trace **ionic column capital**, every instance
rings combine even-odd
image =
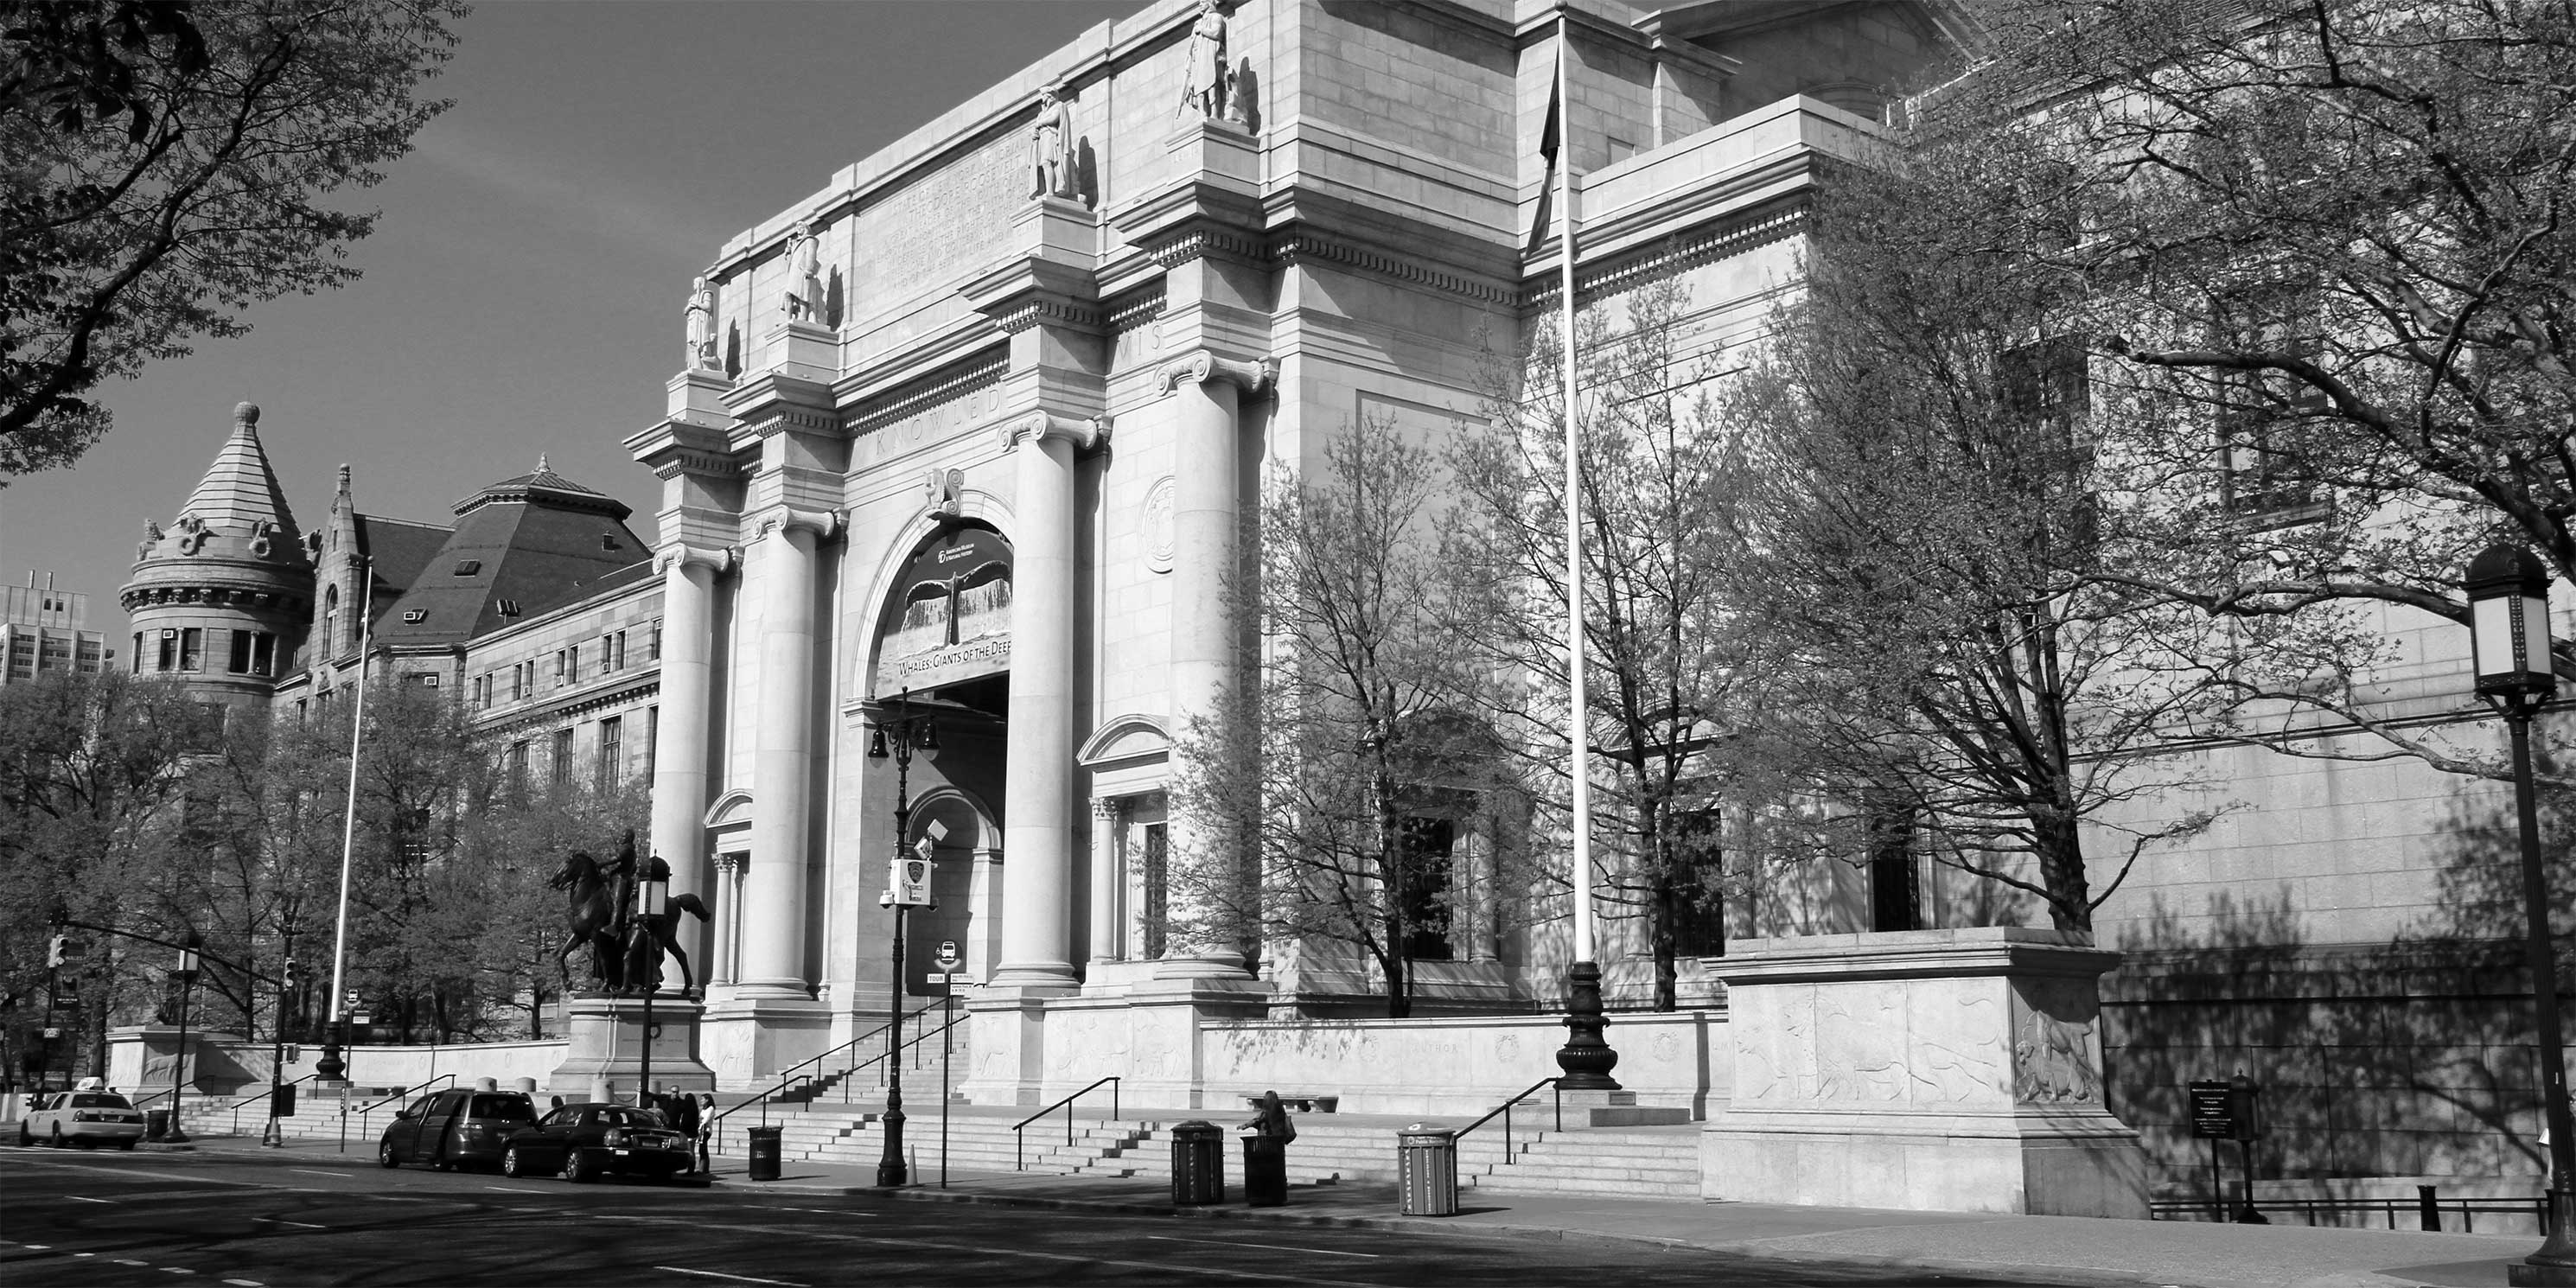
[[[1280,366],[1274,358],[1249,361],[1227,358],[1201,348],[1166,363],[1158,372],[1157,383],[1162,393],[1168,395],[1184,382],[1198,384],[1220,381],[1232,384],[1247,394],[1260,395],[1273,390]]]
[[[1006,451],[1015,448],[1024,441],[1041,442],[1051,437],[1071,442],[1076,452],[1091,451],[1106,445],[1110,437],[1111,419],[1107,417],[1074,418],[1038,411],[1005,422],[999,429],[1001,444]]]
[[[737,562],[737,553],[730,547],[709,548],[692,546],[685,543],[676,543],[664,549],[656,556],[655,571],[666,573],[675,567],[683,568],[701,566],[720,574],[731,570]]]
[[[844,515],[838,510],[811,511],[782,506],[760,519],[758,530],[763,537],[779,531],[791,533],[800,530],[809,532],[818,540],[826,540],[840,534]]]

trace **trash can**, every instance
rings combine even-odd
[[[152,1109],[146,1111],[147,1134],[146,1139],[150,1141],[163,1141],[168,1135],[172,1111],[164,1109]]]
[[[1249,1133],[1243,1136],[1244,1168],[1243,1185],[1247,1207],[1283,1206],[1287,1201],[1286,1141],[1278,1137]]]
[[[746,1129],[749,1143],[747,1177],[751,1181],[775,1181],[780,1178],[782,1149],[781,1142],[783,1128],[775,1126],[754,1126]]]
[[[1224,1203],[1224,1181],[1222,1161],[1223,1129],[1202,1119],[1177,1123],[1171,1130],[1172,1153],[1173,1202],[1176,1206],[1218,1204]]]
[[[1448,1129],[1417,1124],[1399,1131],[1399,1164],[1400,1214],[1412,1216],[1446,1216],[1458,1213],[1457,1147],[1454,1135]]]

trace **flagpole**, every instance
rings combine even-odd
[[[360,567],[365,588],[360,615],[359,668],[352,718],[352,737],[344,812],[343,852],[340,872],[332,974],[324,1058],[316,1065],[322,1081],[339,1081],[347,1068],[342,1053],[345,950],[353,853],[355,815],[372,617],[372,559],[362,557]],[[325,641],[324,648],[330,648],[333,641]]]
[[[1556,1055],[1563,1072],[1559,1090],[1617,1091],[1620,1085],[1609,1075],[1618,1058],[1604,1038],[1593,894],[1582,552],[1583,503],[1578,432],[1576,326],[1576,215],[1571,178],[1574,162],[1571,125],[1569,14],[1560,5],[1554,99],[1556,204],[1561,212],[1559,289],[1561,306],[1566,540],[1567,636],[1572,837],[1570,872],[1573,919],[1566,1044]]]

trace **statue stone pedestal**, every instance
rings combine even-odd
[[[2104,1103],[2097,981],[2120,957],[2047,930],[1998,927],[1739,941],[1711,966],[1728,985],[1732,1099],[1702,1132],[1703,1192],[1707,1198],[1811,1205],[2133,1218],[2147,1218],[2146,1159],[2135,1132],[2114,1117]]]
[[[581,991],[566,1001],[568,1056],[549,1076],[546,1091],[572,1100],[589,1098],[607,1083],[615,1100],[631,1103],[643,1077],[645,999],[639,995],[614,995]],[[673,994],[653,996],[651,1017],[659,1035],[651,1043],[650,1077],[652,1088],[675,1086],[689,1092],[713,1091],[716,1078],[700,1057],[699,1032],[703,1003]]]

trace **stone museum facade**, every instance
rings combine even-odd
[[[651,847],[716,915],[685,944],[708,978],[698,1053],[722,1087],[747,1091],[883,1022],[890,984],[887,860],[928,847],[937,906],[910,915],[899,989],[912,1007],[945,994],[932,959],[950,941],[965,959],[969,1098],[1034,1106],[1115,1073],[1130,1103],[1202,1106],[1299,1078],[1354,1109],[1474,1111],[1551,1072],[1568,946],[1562,917],[1500,916],[1502,828],[1455,830],[1446,958],[1417,962],[1422,1020],[1354,1021],[1378,985],[1364,970],[1245,959],[1174,934],[1174,869],[1205,849],[1169,796],[1188,771],[1176,734],[1238,677],[1242,623],[1225,593],[1265,471],[1313,472],[1333,435],[1366,418],[1432,443],[1484,413],[1487,362],[1554,321],[1558,248],[1543,143],[1559,110],[1581,223],[1576,294],[1589,307],[1655,281],[1681,285],[1694,356],[1754,341],[1796,277],[1808,195],[1840,164],[1867,159],[1880,109],[1962,47],[1961,17],[1945,4],[1431,0],[1162,0],[969,97],[722,246],[686,293],[684,346],[663,416],[626,440],[664,487],[655,542],[637,540],[621,506],[541,469],[467,498],[450,529],[359,516],[345,482],[326,531],[300,539],[245,420],[174,531],[155,531],[126,593],[141,667],[164,630],[250,638],[249,669],[205,680],[282,710],[326,700],[351,675],[357,550],[375,556],[379,657],[458,693],[512,755],[611,755],[652,781]],[[1717,953],[1688,963],[1679,1014],[1620,1014],[1610,1032],[1640,1104],[1711,1119],[1712,1168],[1787,1170],[1819,1122],[1877,1115],[1892,1137],[1976,1136],[1995,1176],[2051,1151],[2132,1150],[2137,1127],[2168,1176],[2202,1166],[2183,1129],[2182,1083],[2248,1068],[2268,1083],[2289,1166],[2334,1176],[2528,1173],[2532,1122],[2494,1109],[2530,1078],[2513,944],[2451,916],[2493,794],[2410,762],[2336,763],[2248,748],[2192,747],[2248,804],[2195,840],[2147,859],[2096,919],[2100,952],[2033,939],[2013,901],[1917,854],[1768,878],[1725,917],[1765,1029],[1730,1036]],[[2471,720],[2463,633],[2391,617],[2406,645],[2387,697],[2409,720]],[[1601,931],[1613,1010],[1645,998],[1643,934],[1614,910]],[[900,836],[894,761],[869,755],[879,722],[929,715],[939,746],[910,760]],[[2086,1210],[2121,1211],[2138,1178],[2115,1160],[2082,1179],[2035,1169],[2013,1187],[2107,1186]],[[546,586],[510,593],[487,567],[537,553]],[[1937,1060],[1870,1056],[1900,1019]],[[1835,1155],[1858,1188],[1886,1154]],[[1832,936],[1842,967],[1799,943]]]

